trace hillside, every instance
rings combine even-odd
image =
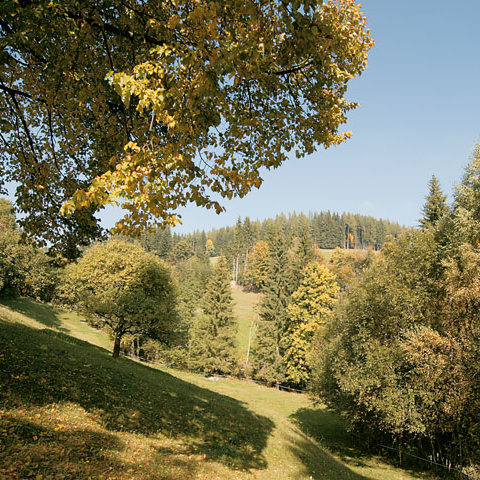
[[[422,477],[396,468],[362,452],[351,441],[338,418],[322,407],[313,405],[307,396],[281,392],[238,380],[210,380],[194,374],[156,368],[124,358],[112,359],[108,350],[109,342],[101,333],[88,327],[78,316],[49,306],[22,299],[0,304],[0,479],[103,479],[107,480],[259,479],[409,480]]]
[[[257,293],[245,291],[242,287],[232,282],[232,294],[234,302],[234,313],[238,323],[238,332],[237,336],[239,356],[242,362],[246,360],[250,331],[252,325],[252,321],[257,318],[256,307],[261,297],[261,295]]]

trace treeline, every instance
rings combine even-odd
[[[243,220],[239,218],[235,226],[225,227],[206,232],[201,231],[177,237],[191,243],[194,249],[205,248],[207,239],[212,241],[215,254],[220,255],[227,255],[234,245],[241,243],[254,243],[259,240],[267,240],[272,228],[283,228],[287,239],[297,235],[306,227],[310,233],[312,242],[322,249],[333,249],[337,247],[348,249],[365,249],[370,247],[378,251],[389,235],[397,236],[403,228],[397,223],[362,215],[346,213],[340,214],[328,211],[319,213],[279,215],[274,219],[267,219],[263,221],[252,221],[247,217]]]
[[[237,224],[236,242],[229,247],[228,254],[215,259],[215,268],[206,251],[194,251],[191,242],[181,239],[166,257],[177,279],[178,309],[186,324],[186,336],[183,343],[170,348],[142,339],[137,353],[157,361],[210,374],[226,374],[252,377],[271,385],[278,384],[300,388],[306,388],[312,371],[311,356],[315,346],[316,336],[336,302],[339,294],[362,272],[372,263],[376,255],[373,249],[361,250],[349,250],[335,249],[328,264],[323,253],[313,242],[307,222],[293,234],[285,222],[272,222],[265,240],[255,240],[255,236],[245,235],[251,225],[248,219]],[[231,280],[241,282],[245,287],[262,293],[257,318],[251,326],[250,350],[246,358],[240,358],[235,340],[237,327],[232,312]],[[139,240],[147,248],[153,248],[149,233]]]
[[[197,231],[190,234],[179,235],[171,232],[169,228],[142,234],[140,241],[147,250],[154,252],[161,257],[175,263],[193,256],[224,256],[227,260],[233,280],[243,285],[254,284],[248,277],[249,256],[256,246],[255,255],[258,255],[269,239],[273,230],[282,230],[287,244],[293,244],[299,236],[306,232],[314,248],[327,249],[341,248],[346,249],[368,249],[379,250],[389,236],[397,237],[404,228],[397,223],[356,214],[338,214],[327,211],[319,213],[280,215],[275,218],[262,221],[251,221],[249,217],[243,219],[239,218],[235,225],[207,231]]]
[[[26,295],[42,301],[53,301],[82,311],[93,326],[106,329],[114,341],[114,356],[123,351],[157,361],[210,374],[216,373],[252,376],[272,384],[281,383],[302,388],[307,384],[311,369],[307,359],[312,348],[313,334],[335,302],[339,291],[347,285],[357,273],[367,267],[374,257],[373,250],[335,250],[328,266],[322,253],[313,242],[309,223],[306,216],[281,217],[267,223],[264,240],[260,240],[254,225],[246,219],[234,228],[233,244],[228,247],[227,254],[216,259],[216,266],[211,259],[214,247],[211,239],[205,240],[205,249],[197,248],[188,240],[171,234],[168,229],[144,234],[138,239],[117,236],[107,241],[97,243],[86,249],[78,260],[70,263],[62,259],[53,259],[26,241],[17,227],[10,203],[2,200],[3,221],[0,225],[0,240],[6,245],[0,254],[0,295]],[[239,358],[236,342],[236,321],[234,317],[230,283],[233,278],[247,287],[263,293],[259,319],[252,327],[251,350],[249,358]]]

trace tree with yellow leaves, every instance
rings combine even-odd
[[[310,377],[311,369],[308,358],[312,351],[314,338],[325,323],[337,300],[340,289],[333,274],[329,271],[327,267],[315,261],[305,267],[300,285],[292,295],[292,300],[288,307],[289,323],[286,337],[288,345],[284,358],[285,378],[291,384],[302,387],[306,385]]]
[[[1,179],[18,183],[16,208],[30,214],[22,220],[25,231],[59,245],[58,237],[74,236],[79,244],[99,234],[94,212],[106,205],[120,203],[127,213],[116,229],[128,233],[157,222],[170,225],[178,221],[177,209],[190,202],[222,212],[221,198],[241,197],[262,183],[261,168],[277,168],[293,150],[299,158],[311,153],[319,146],[337,145],[349,138],[350,132],[339,132],[348,111],[358,106],[344,99],[348,82],[366,68],[367,54],[373,43],[363,14],[353,0],[296,0],[259,2],[255,0],[179,0],[168,2],[129,0],[89,1],[85,0],[0,2],[0,69]]]

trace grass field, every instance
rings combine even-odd
[[[277,391],[245,381],[224,379],[215,381],[190,373],[156,368],[124,358],[113,359],[105,348],[110,344],[99,332],[90,328],[76,315],[28,300],[22,299],[0,304],[0,480],[34,479],[39,480],[81,479],[104,480],[183,480],[187,479],[332,480],[408,480],[433,477],[398,469],[376,457],[364,453],[350,438],[339,419],[324,407],[314,405],[307,396]]]
[[[246,291],[239,285],[232,284],[232,294],[234,302],[234,313],[238,323],[238,333],[237,337],[239,354],[241,361],[245,361],[247,353],[250,330],[253,320],[257,318],[256,306],[260,299],[260,294]]]

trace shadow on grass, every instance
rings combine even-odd
[[[366,462],[373,459],[377,460],[382,453],[382,463],[399,468],[398,459],[390,455],[384,455],[391,452],[377,450],[376,454],[369,450],[348,432],[342,418],[332,410],[326,407],[319,408],[302,408],[295,412],[291,417],[304,433],[315,440],[320,446],[338,457],[348,466],[363,467],[368,466]],[[407,460],[400,467],[417,478],[432,478],[434,472],[425,465],[420,465],[416,462],[411,462]],[[340,478],[360,480],[365,478],[349,470],[350,474]],[[307,443],[311,441],[306,437]],[[302,458],[299,451],[298,456]]]
[[[113,434],[87,429],[67,429],[60,431],[52,425],[48,427],[12,416],[0,417],[0,425],[10,433],[1,443],[0,456],[1,462],[0,475],[5,472],[9,478],[107,478],[113,474],[115,479],[130,478],[176,480],[193,477],[198,465],[187,457],[174,452],[166,457],[164,452],[159,452],[151,445],[143,445],[139,452],[142,458],[130,455],[124,456],[127,447],[123,441]]]
[[[126,431],[153,437],[158,433],[173,439],[180,439],[186,446],[186,453],[201,455],[234,469],[261,469],[267,467],[263,452],[274,425],[272,421],[248,410],[243,403],[231,398],[194,385],[158,370],[122,358],[112,359],[107,351],[83,342],[72,342],[72,338],[61,333],[52,334],[17,324],[0,321],[0,403],[2,408],[40,406],[64,402],[69,402],[80,406],[90,414],[111,434]]]
[[[370,477],[366,477],[355,472],[334,458],[304,434],[301,441],[290,439],[290,449],[295,456],[300,459],[304,466],[306,471],[301,473],[308,475],[316,480],[372,480]]]
[[[58,317],[58,312],[56,308],[50,305],[37,302],[31,299],[17,298],[0,298],[0,304],[1,304],[24,315],[32,318],[36,320],[40,323],[49,328],[55,328],[62,331],[67,332],[67,330],[61,326],[61,321]]]
[[[295,412],[291,417],[304,433],[313,438],[329,451],[342,459],[342,461],[354,462],[358,466],[365,466],[363,460],[371,456],[366,450],[362,449],[358,443],[348,432],[344,423],[340,417],[332,411],[327,408],[302,408]]]

